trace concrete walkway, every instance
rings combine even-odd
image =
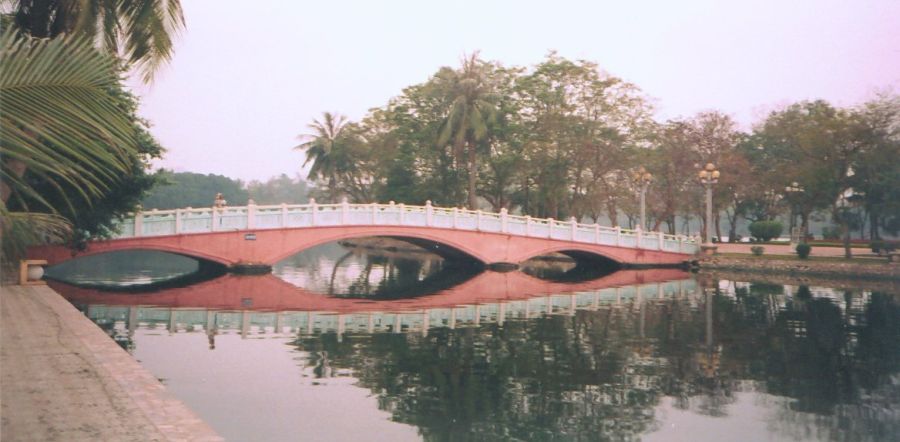
[[[207,424],[167,391],[164,386],[101,330],[58,294],[46,286],[5,286],[0,293],[0,334],[0,438],[4,441],[218,441],[223,440]]]
[[[737,253],[752,254],[750,248],[758,244],[748,243],[717,243],[719,253]],[[814,244],[811,250],[811,256],[829,257],[827,256],[844,257],[844,248],[840,247],[816,247]],[[765,255],[796,255],[794,248],[788,245],[774,245],[764,244]],[[854,248],[852,251],[854,255],[872,255],[871,249]]]

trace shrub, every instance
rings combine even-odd
[[[812,247],[809,245],[805,243],[800,243],[802,244],[797,245],[796,250],[797,253],[800,259],[807,259],[811,252]]]
[[[881,254],[881,250],[885,250],[885,242],[881,240],[873,240],[870,244],[872,252],[877,254]]]
[[[766,242],[778,237],[782,233],[783,225],[777,221],[757,221],[750,224],[749,229],[752,236],[761,242]]]
[[[839,227],[824,227],[822,230],[823,239],[828,240],[835,240],[840,239],[841,233]]]
[[[764,247],[760,246],[752,246],[750,249],[753,255],[758,256],[762,256],[764,252]]]

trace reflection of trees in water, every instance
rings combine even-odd
[[[329,243],[293,256],[281,262],[276,268],[275,273],[290,280],[295,279],[295,275],[302,274],[302,278],[292,283],[336,297],[379,299],[396,299],[417,297],[448,289],[477,275],[483,269],[474,263],[444,259],[437,254],[426,252],[410,252],[357,248],[346,248],[336,243]]]
[[[824,299],[801,300],[778,311],[777,297],[784,293],[767,287],[737,290],[735,298],[712,296],[713,345],[707,345],[705,299],[656,301],[628,307],[581,311],[572,316],[556,316],[462,329],[436,329],[427,335],[381,334],[338,342],[335,335],[303,338],[297,344],[312,353],[313,364],[353,368],[362,385],[378,394],[380,407],[391,412],[397,421],[418,425],[426,439],[629,439],[656,428],[653,411],[662,396],[676,397],[675,406],[709,416],[726,416],[738,390],[752,388],[792,399],[775,402],[772,426],[782,434],[820,435],[823,439],[868,440],[887,439],[898,430],[896,411],[900,365],[900,310],[887,296],[874,295],[869,306],[844,314],[838,306]]]
[[[435,330],[426,337],[395,334],[379,334],[366,341],[348,340],[342,345],[332,335],[300,343],[317,354],[327,353],[332,365],[356,367],[361,384],[380,393],[380,407],[392,412],[396,420],[418,425],[428,439],[475,438],[489,440],[514,438],[531,440],[576,437],[593,437],[599,429],[609,435],[639,434],[652,422],[652,414],[646,411],[656,402],[658,393],[649,388],[626,388],[620,368],[630,353],[626,340],[596,339],[592,336],[629,331],[597,321],[589,315],[580,313],[572,317],[554,317],[533,321],[517,321],[477,328]]]

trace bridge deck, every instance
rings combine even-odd
[[[217,441],[222,439],[182,403],[170,395],[159,382],[111,339],[58,294],[46,286],[4,286],[0,298],[2,305],[2,345],[0,354],[2,389],[2,433],[4,441],[170,440]]]
[[[567,221],[511,215],[504,208],[498,213],[432,206],[429,201],[425,206],[391,204],[317,204],[312,199],[310,204],[298,205],[241,206],[214,208],[190,208],[160,211],[156,210],[134,214],[133,218],[122,223],[119,238],[166,235],[177,235],[221,231],[296,228],[322,226],[403,226],[500,233],[516,236],[550,239],[688,254],[697,253],[700,239],[681,235],[671,235],[660,232],[649,232],[581,223],[572,218]]]

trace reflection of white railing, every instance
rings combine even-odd
[[[239,230],[253,230],[326,226],[354,226],[395,225],[415,227],[428,227],[501,233],[519,236],[545,238],[595,244],[690,254],[698,252],[699,238],[653,232],[579,223],[573,218],[568,221],[535,218],[508,214],[505,208],[497,213],[431,206],[430,201],[423,206],[397,204],[352,204],[345,202],[338,204],[317,204],[313,199],[307,205],[249,205],[240,207],[158,210],[137,213],[122,223],[117,238],[184,234]]]
[[[223,333],[238,331],[245,337],[251,334],[279,334],[283,335],[337,333],[340,337],[343,333],[416,332],[426,334],[432,329],[443,327],[452,328],[473,327],[486,324],[540,317],[546,315],[573,315],[580,310],[593,311],[608,308],[624,308],[630,311],[641,310],[633,308],[642,304],[678,300],[689,300],[701,294],[695,280],[680,280],[634,286],[616,287],[561,294],[554,294],[504,302],[432,308],[412,311],[341,313],[322,311],[294,311],[272,312],[248,311],[221,311],[202,309],[176,309],[157,307],[129,307],[98,305],[87,305],[86,315],[95,322],[114,325],[132,331],[142,326],[147,328],[164,327],[173,333],[179,331],[201,331]]]

